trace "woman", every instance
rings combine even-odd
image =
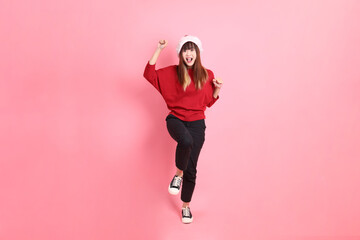
[[[170,112],[166,119],[168,132],[177,143],[175,160],[176,166],[176,172],[168,188],[169,193],[174,195],[178,194],[182,183],[181,198],[183,202],[182,209],[182,223],[191,223],[193,219],[189,205],[194,191],[197,169],[197,163],[200,151],[203,145],[205,138],[205,117],[204,112],[206,108],[211,106],[219,99],[218,95],[223,81],[219,78],[215,78],[212,71],[204,68],[201,63],[200,54],[202,51],[202,45],[200,40],[196,37],[187,35],[180,39],[177,47],[177,51],[179,58],[179,64],[170,66],[155,71],[155,64],[161,52],[168,44],[166,40],[160,40],[156,50],[152,57],[147,64],[144,72],[144,76],[160,93],[163,97]]]

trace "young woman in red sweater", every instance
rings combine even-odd
[[[161,52],[168,44],[166,40],[160,40],[155,52],[150,60],[147,64],[144,72],[144,76],[160,93],[163,97],[170,112],[166,119],[168,131],[170,135],[177,143],[175,159],[176,168],[176,172],[168,188],[169,193],[175,195],[179,193],[182,182],[181,199],[183,201],[182,210],[182,223],[191,223],[193,219],[189,206],[194,190],[197,170],[196,168],[199,155],[205,139],[205,117],[204,112],[206,107],[210,107],[219,99],[219,92],[222,86],[222,80],[219,78],[215,78],[212,71],[203,67],[201,63],[200,54],[202,51],[202,45],[200,40],[196,37],[187,35],[180,39],[177,47],[177,51],[179,58],[179,64],[166,67],[161,69],[155,70],[155,64]]]

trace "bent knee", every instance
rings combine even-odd
[[[177,143],[180,143],[178,144],[182,146],[180,147],[187,148],[191,148],[193,145],[193,140],[191,136],[185,136]]]

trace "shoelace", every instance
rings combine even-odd
[[[175,177],[174,181],[173,186],[180,186],[180,185],[182,178],[180,177],[175,176]]]
[[[190,217],[190,208],[186,207],[187,208],[183,208],[183,215],[187,217]]]

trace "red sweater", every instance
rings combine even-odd
[[[176,65],[169,66],[161,69],[155,70],[155,65],[150,65],[148,61],[144,72],[144,76],[160,93],[164,99],[171,114],[184,121],[193,121],[206,118],[204,112],[206,107],[210,107],[219,99],[219,95],[216,99],[213,97],[214,87],[212,80],[214,79],[214,75],[212,71],[207,69],[208,73],[208,79],[201,89],[197,90],[194,85],[192,68],[188,70],[191,80],[190,85],[184,91],[178,80],[176,68]]]

